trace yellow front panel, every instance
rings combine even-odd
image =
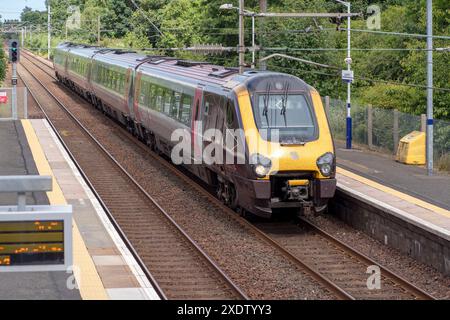
[[[293,187],[294,186],[305,186],[309,185],[309,180],[289,180],[288,182],[289,186]]]
[[[273,168],[270,174],[274,174],[277,171],[316,171],[316,178],[325,178],[320,173],[316,163],[319,157],[328,152],[334,152],[332,140],[324,108],[320,97],[316,90],[311,91],[311,94],[314,106],[313,106],[319,128],[319,138],[315,141],[307,142],[305,146],[281,146],[279,143],[269,142],[261,138],[255,123],[249,92],[244,86],[240,86],[236,90],[244,129],[246,133],[246,140],[250,155],[258,153],[271,159],[273,164]],[[257,133],[253,138],[248,135],[253,132]]]

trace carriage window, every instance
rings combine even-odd
[[[205,104],[205,111],[203,116],[204,126],[204,131],[211,128],[215,128],[221,130],[224,124],[224,112],[226,105],[226,100],[221,96],[215,93],[211,93],[207,92],[204,96]]]
[[[164,109],[163,108],[162,102],[163,104],[164,89],[162,87],[158,87],[156,93],[157,91],[156,97],[155,110],[159,112],[160,112]]]
[[[143,104],[148,108],[152,108],[150,107],[155,103],[152,103],[152,98],[154,98],[155,92],[154,93],[155,87],[148,82],[144,82],[145,84],[143,91],[144,90],[141,94],[142,95],[144,95],[144,100]]]
[[[146,105],[146,99],[145,99],[147,96],[146,91],[147,83],[141,80],[141,83],[139,93],[139,104],[144,105]]]
[[[235,121],[234,108],[234,104],[230,101],[228,101],[226,109],[226,127],[229,129],[236,129]]]
[[[108,69],[109,71],[109,88],[112,89],[114,85],[115,79],[115,72],[112,70]]]
[[[118,92],[123,93],[123,92],[125,88],[124,83],[125,78],[123,73],[121,72],[120,71],[118,78]]]
[[[181,94],[178,92],[174,92],[173,95],[171,109],[170,115],[173,119],[177,119],[179,118],[180,104],[181,98]]]
[[[147,106],[151,109],[155,109],[156,95],[157,87],[154,85],[149,83],[148,86],[147,104]]]
[[[121,71],[120,79],[119,90],[122,94],[124,92],[125,88],[125,74],[124,76],[123,71]]]
[[[170,115],[170,111],[173,98],[173,92],[169,89],[165,89],[164,92],[164,107],[163,112],[168,115]]]
[[[181,107],[180,118],[179,118],[182,123],[186,125],[189,125],[191,120],[191,113],[192,97],[188,95],[184,94],[183,93],[182,99],[182,103]]]

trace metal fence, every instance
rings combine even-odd
[[[16,90],[16,94],[14,97],[12,88],[0,88],[0,120],[11,120],[26,119],[28,116],[28,92],[27,88],[23,87],[18,87]],[[14,100],[16,100],[15,107],[14,106]]]
[[[399,141],[404,136],[413,131],[425,131],[426,119],[425,115],[420,116],[403,113],[393,109],[375,108],[370,106],[353,105],[351,110],[353,121],[353,141],[357,144],[365,146],[370,149],[392,154],[396,153]],[[434,156],[436,164],[444,169],[450,169],[450,122],[441,120],[435,120],[434,131]],[[346,102],[325,97],[324,102],[329,118],[331,128],[335,139],[345,141],[346,137]]]

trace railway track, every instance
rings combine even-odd
[[[238,216],[231,210],[224,206],[210,193],[175,167],[151,151],[128,133],[121,129],[123,137],[136,144],[153,159],[159,162],[184,181],[207,197],[216,206],[221,207],[223,211],[250,231],[254,233],[264,241],[272,246],[292,262],[297,265],[325,287],[337,297],[343,299],[434,299],[433,297],[415,286],[411,283],[363,255],[344,243],[321,230],[305,219],[301,221],[300,227],[291,223],[260,223],[253,225]],[[369,266],[379,266],[381,273],[381,282],[382,286],[380,290],[369,290],[366,281],[369,276],[366,272]],[[32,63],[49,76],[55,79],[51,72],[51,66],[39,60],[43,67],[30,60]]]
[[[49,122],[56,132],[63,130],[68,134],[59,137],[78,166],[86,179],[108,211],[117,229],[121,231],[124,238],[129,240],[129,246],[133,248],[141,260],[141,264],[162,298],[175,299],[249,299],[220,268],[183,230],[166,212],[127,172],[71,113],[68,108],[53,95],[26,66],[22,66],[42,89],[39,96],[52,103],[45,108],[39,105]],[[34,96],[38,104],[40,97]],[[29,88],[29,83],[22,78]]]
[[[369,258],[321,229],[305,218],[301,218],[297,224],[283,222],[257,223],[256,226],[296,256],[307,262],[354,298],[358,300],[371,300],[375,299],[392,300],[400,299],[417,300],[434,300],[435,298],[398,275]],[[379,288],[374,278],[367,281],[375,272],[379,274]]]

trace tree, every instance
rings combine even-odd
[[[145,47],[164,48],[189,46],[201,43],[214,43],[236,48],[238,41],[238,16],[236,10],[219,10],[220,5],[226,2],[237,6],[239,0],[134,0],[141,10],[137,9],[131,0],[46,0],[52,3],[52,15],[53,35],[62,39],[68,14],[67,9],[69,5],[78,5],[82,14],[81,30],[70,32],[69,40],[94,44],[97,40],[97,17],[101,15],[102,36],[104,43],[113,46],[130,47],[141,49]],[[357,104],[371,104],[376,107],[395,108],[406,112],[418,114],[424,112],[426,103],[426,89],[410,85],[426,86],[426,39],[355,31],[352,35],[352,48],[353,68],[357,79],[353,86],[353,101]],[[281,52],[291,55],[340,68],[345,68],[347,40],[345,31],[336,31],[336,21],[305,19],[290,19],[264,18],[264,28],[257,22],[257,43],[265,49],[266,54],[280,52],[276,48],[284,48]],[[352,0],[352,12],[362,12],[367,18],[367,7],[375,3],[381,7],[382,31],[425,34],[426,30],[426,0]],[[346,96],[346,86],[341,82],[339,70],[323,68],[282,59],[268,61],[269,69],[296,75],[315,87],[323,94],[342,99]],[[269,0],[268,12],[346,12],[346,7],[332,0]],[[434,0],[434,33],[444,35],[450,34],[448,0]],[[233,52],[214,56],[195,55],[191,53],[162,50],[161,54],[180,56],[184,58],[203,59],[225,66],[237,66],[237,54]],[[435,87],[449,89],[448,75],[449,54],[436,52],[434,56],[435,66]],[[443,119],[450,119],[449,101],[450,92],[436,89],[435,94],[435,115]],[[354,29],[367,29],[366,20],[354,17],[352,24]],[[245,0],[246,9],[258,12],[259,0]],[[22,18],[35,21],[39,16],[26,7]],[[250,46],[251,34],[250,19],[246,18],[246,45]],[[448,41],[435,39],[435,47],[448,47]],[[246,61],[250,62],[250,54],[246,55]],[[345,28],[345,18],[341,26]]]
[[[4,81],[5,79],[7,67],[7,63],[5,53],[3,50],[0,50],[0,83]]]
[[[38,25],[45,24],[47,21],[47,12],[45,11],[32,10],[31,8],[26,6],[23,10],[20,18],[21,22],[28,22],[29,25],[33,25],[37,26]]]

